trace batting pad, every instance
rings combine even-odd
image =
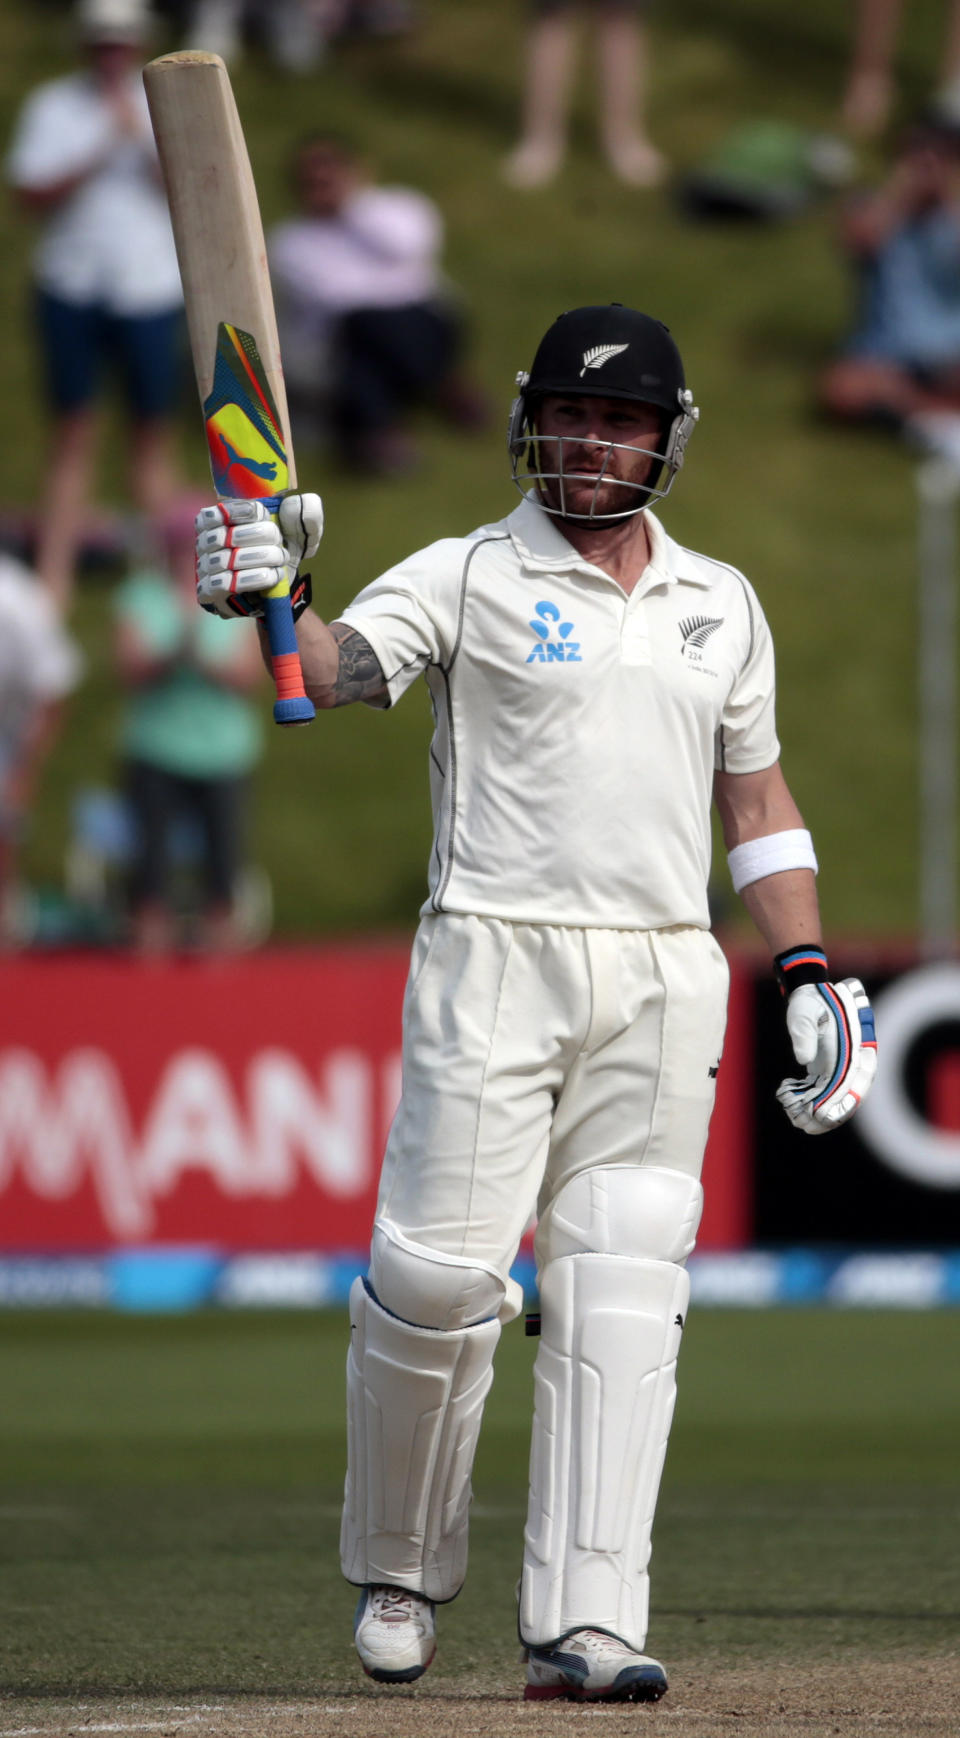
[[[421,1329],[385,1312],[358,1278],[351,1289],[350,1303],[352,1338],[347,1363],[348,1467],[341,1537],[341,1566],[346,1579],[357,1584],[381,1583],[409,1588],[439,1603],[455,1597],[466,1575],[471,1470],[500,1327],[496,1319],[456,1331]]]
[[[535,1412],[531,1451],[530,1488],[520,1606],[520,1632],[524,1642],[546,1646],[578,1628],[604,1628],[641,1652],[646,1638],[649,1596],[648,1575],[651,1530],[676,1393],[676,1360],[689,1297],[687,1270],[668,1262],[585,1253],[548,1261],[541,1276],[542,1333],[535,1368]]]

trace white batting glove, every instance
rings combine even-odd
[[[809,1134],[822,1134],[848,1120],[869,1090],[876,1072],[877,1050],[873,1012],[861,982],[855,978],[802,984],[789,994],[786,1013],[787,1028],[796,1060],[805,1073],[801,1079],[785,1078],[776,1095],[793,1125]]]
[[[285,574],[290,582],[295,615],[310,601],[308,575],[298,584],[295,578],[300,562],[317,551],[322,535],[324,518],[321,498],[314,493],[287,495],[281,500],[275,517],[263,500],[225,499],[200,511],[196,518],[197,594],[201,607],[226,617],[263,615],[263,593],[272,590]]]

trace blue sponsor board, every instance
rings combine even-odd
[[[346,1304],[353,1279],[366,1270],[365,1256],[346,1254],[331,1256],[309,1253],[265,1252],[226,1257],[206,1247],[125,1249],[102,1256],[17,1256],[0,1258],[0,1308],[110,1308],[129,1311],[184,1311],[201,1307],[313,1309]],[[694,1255],[690,1260],[692,1303],[699,1308],[835,1307],[924,1309],[960,1306],[960,1251],[827,1251],[797,1248],[772,1252],[761,1249]],[[537,1295],[532,1257],[520,1257],[512,1270],[532,1305]]]

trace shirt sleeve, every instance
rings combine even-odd
[[[430,546],[392,568],[368,585],[337,618],[367,639],[382,668],[391,706],[396,702],[428,665],[445,667],[451,660],[457,636],[462,585],[470,539],[447,539]]]
[[[771,633],[756,596],[749,584],[740,575],[746,615],[746,653],[744,661],[725,703],[716,740],[715,765],[718,770],[736,773],[747,773],[762,770],[778,761],[780,751],[775,722],[775,660]]]
[[[65,83],[43,86],[28,98],[20,114],[6,162],[6,175],[12,186],[25,190],[40,189],[83,172],[107,151],[113,135],[113,124],[107,107],[80,101]]]
[[[83,668],[80,652],[52,611],[41,609],[21,621],[20,649],[26,686],[35,704],[50,704],[62,700],[77,686]]]

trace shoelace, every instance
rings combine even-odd
[[[395,1622],[416,1620],[420,1615],[419,1607],[423,1603],[419,1596],[409,1590],[385,1587],[376,1590],[372,1595],[371,1604],[371,1613],[382,1621]]]
[[[613,1655],[632,1652],[625,1643],[598,1631],[583,1630],[570,1639],[571,1651],[580,1652],[588,1659],[599,1660],[612,1653]]]

